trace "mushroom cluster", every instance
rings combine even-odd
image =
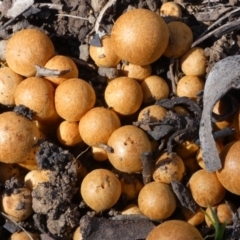
[[[165,221],[157,226],[146,236],[146,240],[165,239],[203,239],[197,227],[205,222],[209,227],[218,218],[221,223],[232,224],[231,213],[227,204],[223,203],[228,192],[240,196],[240,186],[237,182],[240,173],[239,154],[239,110],[225,122],[214,123],[215,129],[221,129],[227,126],[236,126],[236,134],[231,138],[216,141],[223,167],[216,172],[210,172],[205,169],[200,147],[195,143],[200,120],[193,117],[200,116],[199,93],[204,89],[206,73],[207,59],[202,48],[198,47],[192,48],[193,36],[191,28],[181,20],[182,8],[178,3],[169,2],[162,4],[159,14],[147,9],[138,9],[128,10],[116,19],[110,33],[99,38],[101,46],[89,45],[89,52],[92,64],[98,69],[114,69],[117,74],[114,78],[105,76],[100,90],[94,85],[100,78],[92,82],[81,77],[81,67],[70,57],[56,54],[53,43],[46,33],[38,29],[24,29],[14,33],[8,41],[6,49],[6,62],[7,66],[0,68],[0,104],[15,109],[0,112],[0,182],[6,182],[12,177],[24,182],[23,186],[13,190],[5,189],[2,193],[0,209],[14,221],[20,222],[32,217],[37,225],[43,218],[48,233],[57,239],[64,238],[75,228],[74,238],[81,239],[81,229],[76,222],[80,220],[79,211],[90,215],[103,216],[113,209],[125,215],[130,214],[143,215],[154,223]],[[153,69],[154,64],[160,64],[162,59],[172,65],[178,62],[179,74],[174,76],[171,66],[169,72],[158,73]],[[37,239],[39,233],[15,232],[10,239],[19,239],[27,234]],[[225,109],[221,99],[214,108],[214,113],[220,115]],[[181,213],[182,220],[168,220],[178,209]],[[50,195],[52,201],[47,206],[47,200]],[[166,17],[171,18],[170,22],[166,23]],[[24,177],[19,173],[24,169]],[[63,221],[63,213],[68,215]],[[55,224],[49,224],[50,218]],[[212,208],[217,214],[213,216]],[[59,202],[54,196],[60,197]],[[232,209],[236,209],[233,202]],[[73,198],[74,204],[70,204]]]

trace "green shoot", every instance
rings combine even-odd
[[[220,223],[218,218],[217,215],[216,211],[213,210],[212,207],[209,206],[209,208],[211,212],[213,219],[212,219],[206,211],[202,210],[202,211],[207,217],[211,222],[213,227],[214,227],[215,231],[214,238],[214,240],[223,240],[223,236],[226,228],[226,223]]]

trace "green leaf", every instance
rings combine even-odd
[[[226,227],[227,224],[225,223],[221,224],[218,219],[216,211],[214,211],[212,207],[208,206],[211,212],[213,219],[211,218],[207,212],[201,209],[202,211],[207,217],[211,222],[215,230],[214,239],[215,240],[223,240],[223,237]]]

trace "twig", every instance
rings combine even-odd
[[[79,19],[89,21],[89,19],[84,17],[77,16],[65,14],[56,14],[57,16],[61,16],[66,17]]]
[[[36,72],[36,77],[44,77],[48,76],[53,77],[59,77],[64,75],[72,71],[72,68],[64,70],[50,69],[46,68],[36,64],[35,66]]]
[[[193,43],[191,47],[194,47],[210,37],[214,35],[219,37],[224,34],[226,34],[230,32],[240,28],[240,20],[238,20],[234,22],[227,23],[216,29],[202,37],[198,39]]]
[[[159,146],[158,147],[154,152],[153,150],[153,156],[152,157],[153,159],[157,159],[163,151],[165,146],[165,141],[166,143],[165,139],[161,139],[160,142]]]
[[[98,33],[99,32],[100,24],[105,13],[108,8],[109,8],[116,3],[117,0],[109,0],[106,4],[102,9],[99,14],[95,22],[95,24],[93,28],[89,33],[86,38],[88,39],[94,32]]]
[[[178,84],[179,79],[178,75],[179,77],[179,71],[180,73],[179,68],[179,59],[176,59],[174,60],[175,64],[175,74],[174,75],[175,79],[174,77],[176,85]]]
[[[19,224],[12,219],[6,214],[2,212],[0,212],[3,216],[15,224],[20,228],[27,234],[30,239],[30,240],[34,240],[28,232]]]
[[[170,66],[169,64],[170,77],[172,89],[173,94],[175,95],[176,93],[176,84],[175,80],[174,67],[174,58],[170,58]]]
[[[76,158],[76,161],[78,159],[89,150],[90,146],[88,146],[85,150],[80,153]]]
[[[107,9],[109,8],[116,3],[117,0],[111,0],[107,2],[107,3],[102,9],[99,14],[99,15],[96,20],[94,27],[94,31],[97,32],[99,31],[100,23],[101,22],[104,15]]]
[[[45,3],[41,3],[37,5],[38,7],[42,8],[43,7],[47,7],[51,9],[55,9],[61,11],[63,8],[63,4],[55,4]]]
[[[161,139],[160,143],[158,147],[158,151],[162,151],[164,147],[165,143],[165,139]]]
[[[74,57],[70,58],[74,61],[77,66],[83,67],[89,70],[93,71],[97,71],[97,69],[94,65],[87,62],[81,59],[73,58]]]
[[[218,24],[223,20],[231,15],[236,12],[240,11],[240,8],[237,8],[223,16],[216,21],[207,28],[200,36],[201,37],[203,36],[210,30]]]
[[[101,143],[97,146],[100,148],[108,152],[109,153],[113,153],[114,152],[112,147],[111,147],[106,144]]]
[[[3,25],[0,27],[0,30],[4,29],[6,27],[12,23],[17,17],[15,17],[9,20]]]

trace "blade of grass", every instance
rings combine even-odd
[[[226,223],[222,223],[222,224],[220,223],[218,218],[217,215],[216,211],[214,211],[212,207],[208,206],[210,210],[212,217],[214,218],[212,219],[207,212],[201,209],[202,211],[207,217],[211,222],[215,230],[214,239],[215,240],[223,240],[223,236],[226,228]]]
[[[218,238],[214,239],[217,240],[222,240],[223,238],[226,227],[226,225],[228,224],[224,223],[222,224],[221,224],[218,234]]]

